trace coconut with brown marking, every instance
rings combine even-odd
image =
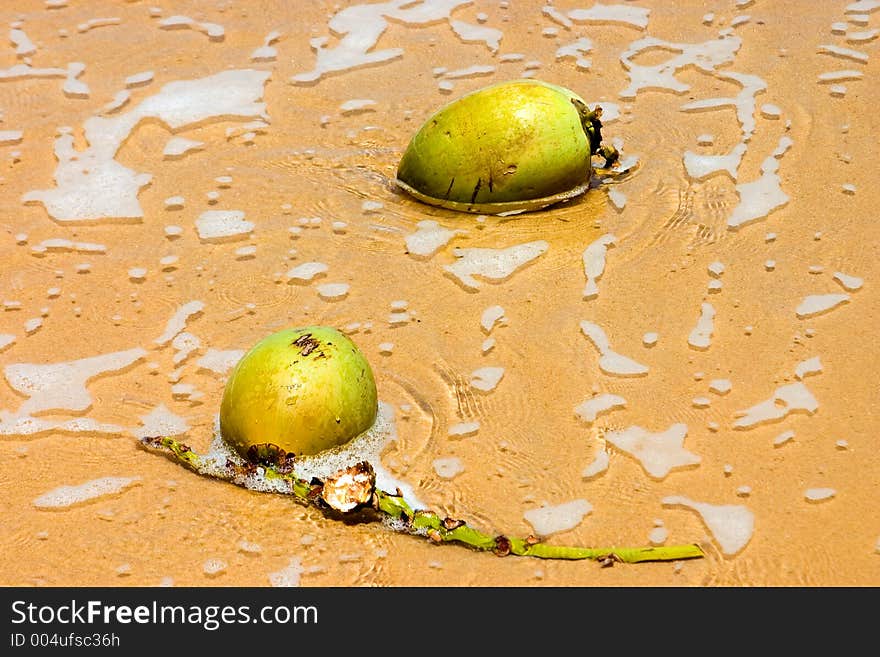
[[[588,191],[593,170],[591,155],[599,154],[605,157],[605,167],[610,166],[619,158],[616,149],[601,143],[601,107],[590,109],[580,96],[567,88],[535,79],[523,79],[494,84],[477,90],[448,103],[429,118],[412,138],[399,163],[396,180],[398,186],[417,199],[428,204],[455,210],[488,214],[509,214],[540,209],[575,197]]]
[[[219,413],[220,432],[224,440],[245,458],[267,451],[267,446],[293,456],[311,455],[345,444],[374,425],[378,410],[377,389],[370,364],[352,340],[334,328],[323,326],[282,329],[260,340],[235,365],[225,386]]]

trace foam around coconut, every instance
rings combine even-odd
[[[425,508],[410,485],[393,477],[382,464],[381,454],[388,445],[397,440],[397,434],[394,410],[390,404],[379,401],[375,423],[365,431],[343,445],[327,449],[317,454],[298,457],[293,462],[293,476],[309,481],[313,478],[323,480],[336,473],[363,461],[368,461],[375,471],[377,488],[390,491],[400,490],[408,504],[413,508]],[[218,415],[215,421],[214,438],[208,451],[204,456],[201,474],[221,478],[225,476],[227,460],[242,465],[248,463],[221,435]],[[263,492],[288,493],[287,484],[277,478],[267,477],[265,468],[258,467],[244,485],[247,489]]]
[[[294,456],[312,455],[347,442],[366,430],[374,423],[377,412],[377,389],[369,363],[352,340],[334,328],[322,325],[280,330],[258,341],[234,367],[226,383],[220,408],[220,428],[225,440],[243,456],[250,459],[249,451],[272,445]]]

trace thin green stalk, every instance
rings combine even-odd
[[[395,529],[416,536],[423,536],[437,543],[456,542],[481,551],[490,551],[500,556],[515,555],[546,559],[577,560],[592,559],[608,565],[616,561],[628,563],[681,560],[704,557],[704,553],[697,544],[656,547],[619,547],[597,548],[549,545],[532,536],[521,538],[487,534],[471,527],[461,520],[441,517],[429,510],[414,510],[405,501],[399,491],[393,494],[374,487],[370,503],[345,514],[359,513],[370,509],[389,521]],[[229,460],[220,467],[212,460],[195,452],[185,444],[170,437],[148,437],[141,440],[143,446],[163,452],[177,462],[200,474],[228,481],[246,487],[259,466],[266,480],[279,485],[280,489],[305,505],[315,506],[325,512],[335,511],[321,498],[322,482],[316,480],[308,481],[270,464],[242,464]]]

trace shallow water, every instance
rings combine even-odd
[[[880,304],[875,289],[878,191],[875,185],[880,2],[790,3],[775,1],[575,3],[441,1],[368,3],[210,2],[23,2],[1,10],[10,34],[0,59],[0,227],[0,360],[1,583],[9,585],[384,586],[875,586],[880,584],[880,535],[874,330]],[[254,342],[281,327],[328,324],[346,331],[369,358],[396,435],[380,458],[386,475],[426,506],[491,533],[537,534],[558,545],[625,546],[701,543],[704,559],[629,565],[505,558],[392,532],[377,523],[346,525],[286,498],[204,478],[138,446],[138,436],[167,433],[207,451],[228,367]],[[604,133],[637,168],[618,180],[598,180],[586,195],[544,211],[506,217],[468,215],[421,205],[392,185],[398,160],[412,134],[439,105],[485,84],[525,76],[561,84],[606,108]],[[495,278],[484,258],[506,250],[522,258]]]

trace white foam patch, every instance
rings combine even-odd
[[[718,173],[726,173],[735,181],[737,177],[737,171],[743,156],[746,151],[746,145],[741,142],[734,147],[727,155],[701,155],[688,150],[684,154],[684,163],[688,176],[693,179],[699,181]]]
[[[494,305],[486,308],[482,313],[480,322],[482,330],[488,335],[496,325],[500,323],[506,323],[506,318],[504,308],[499,305]]]
[[[593,478],[608,470],[610,459],[608,453],[604,450],[599,450],[592,461],[585,467],[581,474],[582,478],[587,479]]]
[[[186,303],[181,306],[175,311],[174,315],[170,318],[162,335],[154,340],[154,343],[158,345],[164,345],[171,341],[174,337],[184,329],[189,318],[199,314],[204,310],[204,302],[195,300]]]
[[[153,81],[154,77],[154,72],[149,70],[133,74],[125,78],[124,83],[127,87],[136,87],[145,85]]]
[[[403,48],[374,49],[379,39],[389,26],[389,19],[407,26],[427,26],[443,20],[449,20],[452,13],[457,7],[470,4],[472,0],[439,0],[418,2],[414,3],[410,0],[391,0],[381,3],[351,5],[334,14],[328,23],[329,32],[335,36],[335,46],[327,47],[329,38],[325,36],[314,37],[309,42],[316,55],[315,67],[311,70],[293,75],[289,80],[295,84],[313,84],[329,73],[340,72],[391,61],[403,57]]]
[[[600,414],[606,413],[615,409],[624,408],[626,405],[626,400],[621,396],[607,393],[603,393],[595,396],[584,401],[574,408],[574,412],[577,417],[588,424],[592,424]]]
[[[697,323],[689,335],[688,340],[688,345],[695,349],[704,350],[710,346],[714,327],[715,309],[711,304],[704,302],[701,305],[701,311]]]
[[[238,551],[248,554],[259,554],[262,552],[262,548],[260,544],[249,541],[242,539],[237,543]]]
[[[854,291],[860,289],[865,281],[862,278],[846,274],[838,271],[834,273],[833,278],[836,281],[845,289],[849,291]]]
[[[41,328],[43,323],[41,318],[32,318],[25,321],[24,326],[25,333],[29,335]]]
[[[271,587],[300,587],[301,575],[306,571],[298,557],[291,557],[288,566],[277,571],[268,574],[268,580]]]
[[[16,438],[28,437],[51,432],[58,433],[103,434],[109,436],[122,436],[127,431],[122,427],[117,425],[99,422],[85,417],[66,420],[50,420],[24,415],[16,415],[0,409],[0,436]]]
[[[778,158],[785,154],[790,149],[794,142],[791,138],[784,134],[780,139],[777,147],[772,154],[773,156]],[[772,241],[776,237],[775,233],[767,233],[767,241]]]
[[[0,133],[0,145],[14,145],[19,143],[23,138],[23,131],[19,130],[2,130]]]
[[[668,531],[665,527],[659,526],[652,529],[649,533],[649,541],[652,546],[660,546],[664,544],[668,538]]]
[[[328,271],[328,267],[325,263],[313,261],[304,262],[289,270],[286,274],[286,278],[288,282],[306,283],[311,281],[316,277]]]
[[[254,245],[245,246],[239,247],[235,250],[235,255],[237,259],[242,260],[251,259],[255,257],[257,252],[257,247]]]
[[[48,252],[69,252],[92,253],[102,254],[107,252],[107,247],[103,244],[73,241],[68,239],[60,238],[49,238],[34,245],[31,250],[34,255],[42,255]]]
[[[505,373],[505,368],[496,366],[486,366],[473,371],[470,376],[470,385],[474,388],[484,392],[490,392],[496,388]]]
[[[793,430],[786,430],[779,434],[773,439],[773,443],[774,447],[780,446],[793,439],[796,435]]]
[[[264,39],[262,45],[254,50],[250,56],[251,60],[257,62],[263,62],[274,61],[277,57],[277,48],[272,45],[282,37],[282,33],[276,30],[269,33]]]
[[[36,53],[36,46],[22,29],[18,28],[14,28],[9,30],[9,40],[13,46],[17,57],[28,57]]]
[[[233,126],[227,127],[225,133],[227,140],[231,140],[236,137],[240,136],[244,144],[251,144],[257,134],[266,134],[269,124],[261,120],[244,122],[237,126]]]
[[[770,398],[736,413],[738,418],[733,424],[733,428],[751,428],[760,424],[781,420],[791,413],[801,411],[811,414],[815,413],[818,408],[818,402],[806,386],[801,382],[783,385],[776,389]]]
[[[608,189],[607,192],[608,197],[614,207],[618,210],[622,210],[626,206],[627,198],[626,194],[616,189]]]
[[[645,375],[650,371],[648,367],[628,357],[622,355],[611,349],[609,340],[603,329],[593,322],[582,321],[580,325],[582,332],[593,344],[600,354],[598,363],[601,370],[607,374],[624,377]]]
[[[468,289],[475,290],[480,287],[480,283],[475,276],[492,281],[502,281],[508,278],[518,269],[526,265],[545,253],[549,247],[549,242],[540,240],[509,247],[505,249],[481,248],[463,248],[457,247],[453,249],[453,254],[458,260],[452,264],[444,266],[444,270],[454,276]]]
[[[193,384],[187,383],[174,383],[171,387],[172,396],[178,400],[185,400],[194,401],[203,397],[203,393],[197,390]]]
[[[174,337],[171,343],[175,351],[173,358],[173,364],[177,366],[181,365],[187,358],[201,346],[201,342],[199,338],[193,334],[188,332],[181,332]]]
[[[776,119],[780,118],[782,114],[782,110],[776,104],[766,103],[761,106],[761,113],[764,118],[771,119]]]
[[[751,539],[754,532],[754,513],[744,506],[740,505],[715,505],[703,502],[697,502],[683,496],[668,496],[663,498],[662,503],[666,505],[684,506],[697,512],[724,554],[730,556],[737,554],[746,546]]]
[[[584,517],[592,511],[592,506],[586,499],[578,499],[557,505],[544,505],[539,508],[527,510],[523,515],[524,519],[531,525],[537,537],[544,537],[570,530],[576,527],[583,521]]]
[[[828,500],[832,498],[836,495],[836,490],[828,487],[819,487],[817,488],[810,488],[805,491],[804,496],[808,502],[820,502]]]
[[[4,375],[12,388],[27,398],[18,409],[18,415],[22,416],[51,411],[68,410],[77,412],[86,411],[91,407],[93,400],[86,387],[87,382],[96,377],[124,369],[142,359],[147,353],[144,349],[135,348],[129,350],[110,353],[66,362],[51,364],[31,364],[23,363],[8,365],[4,368]]]
[[[591,67],[591,60],[585,56],[593,49],[593,42],[588,37],[581,37],[570,43],[560,46],[556,51],[555,56],[557,60],[569,58],[574,59],[577,66],[582,69]]]
[[[447,480],[451,480],[464,471],[464,467],[460,459],[456,457],[443,457],[432,460],[432,465],[437,475],[442,479]]]
[[[580,22],[607,24],[621,24],[643,30],[647,28],[650,13],[649,9],[635,6],[619,4],[606,5],[597,2],[590,9],[575,9],[567,12],[567,16],[573,21]]]
[[[122,19],[118,17],[98,17],[83,22],[77,25],[77,31],[83,33],[99,27],[113,26],[121,24]]]
[[[562,12],[551,5],[545,5],[542,9],[542,13],[553,21],[566,28],[569,29],[575,24]]]
[[[174,436],[181,435],[187,432],[190,428],[186,420],[170,411],[164,404],[160,404],[147,414],[141,417],[142,426],[132,432],[135,437],[140,438],[162,436]]]
[[[442,226],[435,220],[422,220],[417,223],[415,232],[406,236],[405,241],[408,254],[416,257],[427,258],[431,256],[444,246],[454,237],[466,232],[460,229],[449,229]]]
[[[816,356],[800,362],[795,369],[795,374],[798,379],[802,379],[810,375],[822,373],[822,365],[819,357]]]
[[[582,294],[584,299],[590,299],[595,298],[598,294],[598,287],[597,282],[604,272],[606,264],[606,256],[608,248],[616,245],[616,237],[612,234],[606,234],[591,243],[584,251],[582,255],[584,270],[587,281]]]
[[[204,355],[195,361],[196,365],[199,367],[221,375],[228,373],[244,355],[245,350],[220,350],[213,348],[208,348]]]
[[[189,17],[182,15],[174,15],[160,21],[157,25],[162,29],[167,30],[189,28],[204,33],[213,41],[218,41],[223,40],[225,33],[225,29],[221,25],[214,23],[197,21]]]
[[[176,136],[168,140],[163,150],[163,156],[167,159],[177,159],[190,152],[202,149],[204,146],[204,142]]]
[[[676,423],[664,432],[652,433],[639,426],[631,426],[622,430],[612,430],[605,433],[606,442],[635,457],[650,476],[657,479],[664,479],[672,470],[699,464],[701,460],[699,456],[683,448],[683,443],[687,433],[687,426],[682,423]]]
[[[834,83],[855,80],[859,80],[863,78],[863,72],[858,70],[848,69],[841,69],[843,70],[831,71],[823,73],[818,76],[818,82],[823,83]]]
[[[140,477],[103,477],[94,479],[78,485],[64,485],[51,490],[41,495],[33,500],[33,506],[42,509],[62,509],[78,505],[100,497],[117,494],[132,486],[140,481]]]
[[[853,49],[839,46],[832,44],[823,44],[818,47],[818,54],[825,54],[844,59],[852,60],[863,63],[867,63],[869,57],[867,53]]]
[[[108,114],[115,112],[125,106],[131,98],[131,92],[128,90],[121,90],[116,93],[111,101],[103,106],[101,113]]]
[[[195,80],[171,82],[163,86],[159,93],[149,97],[127,112],[113,117],[92,116],[83,125],[84,140],[89,146],[83,151],[76,151],[74,137],[69,129],[61,129],[55,141],[55,153],[58,163],[54,173],[56,188],[29,191],[21,199],[26,203],[42,203],[52,218],[58,221],[94,221],[104,219],[141,220],[144,214],[136,195],[153,179],[149,173],[138,173],[124,166],[114,159],[120,147],[142,121],[157,119],[175,131],[210,120],[228,120],[235,118],[265,117],[265,103],[261,102],[263,87],[271,73],[257,70],[230,70]]]
[[[202,569],[205,575],[212,578],[220,575],[226,571],[228,565],[224,560],[217,558],[209,558],[203,562]]]
[[[741,127],[743,142],[748,142],[753,134],[756,126],[755,120],[756,96],[767,89],[767,83],[758,76],[733,72],[715,72],[719,79],[734,82],[741,86],[741,90],[735,97],[726,97],[697,100],[686,104],[681,107],[681,111],[698,111],[730,107],[734,108]]]
[[[448,436],[451,438],[460,438],[475,435],[478,431],[480,427],[480,423],[477,421],[473,421],[469,422],[462,422],[451,426],[448,431]]]
[[[875,28],[870,30],[861,30],[854,32],[847,32],[846,39],[848,43],[866,43],[875,39],[880,35],[880,29]]]
[[[618,94],[623,99],[634,99],[640,90],[666,90],[681,94],[689,90],[691,86],[678,80],[675,76],[680,70],[690,67],[695,67],[704,72],[711,73],[718,67],[732,62],[735,54],[742,45],[741,38],[734,36],[722,36],[716,39],[697,44],[684,44],[669,42],[653,37],[644,37],[632,43],[620,56],[620,61],[628,73],[630,80],[629,86]],[[642,51],[662,49],[680,53],[665,62],[651,66],[636,65],[633,61]]]
[[[350,289],[350,284],[342,282],[331,282],[317,285],[316,288],[320,297],[326,300],[337,300],[346,297]]]
[[[709,386],[709,390],[719,395],[724,395],[730,392],[732,385],[729,379],[715,379],[710,382]]]
[[[411,320],[411,316],[410,313],[404,310],[400,310],[392,312],[388,315],[388,321],[390,325],[395,326],[400,326],[405,324]]]
[[[765,159],[761,167],[761,176],[753,181],[735,185],[741,201],[737,204],[727,222],[728,228],[734,230],[752,222],[766,217],[773,211],[788,203],[789,197],[781,188],[778,173],[779,163],[776,157],[771,155]]]
[[[450,71],[444,73],[443,77],[447,79],[458,79],[479,77],[491,75],[496,72],[496,67],[491,65],[481,65],[477,64],[463,68]]]
[[[339,107],[341,113],[346,115],[359,113],[367,111],[373,111],[377,105],[376,100],[359,98],[345,101]]]
[[[0,334],[0,351],[4,350],[15,342],[16,338],[15,334]]]
[[[195,221],[196,229],[200,239],[207,242],[221,242],[244,239],[254,230],[254,223],[244,219],[245,212],[237,210],[209,210],[202,213]]]
[[[503,34],[501,30],[483,25],[476,25],[460,20],[450,20],[450,26],[457,37],[462,41],[466,43],[484,43],[493,54],[498,51]]]
[[[826,313],[850,301],[850,294],[840,293],[831,293],[829,294],[808,295],[799,303],[795,310],[797,317],[801,319],[812,317]]]
[[[16,64],[6,69],[0,69],[0,80],[17,80],[33,78],[52,78],[59,77],[64,78],[62,90],[65,95],[75,98],[87,98],[89,94],[89,89],[87,85],[76,79],[85,71],[85,64],[78,62],[71,62],[64,68],[55,67],[43,68],[35,68],[26,63]]]
[[[880,0],[857,0],[847,5],[845,9],[845,13],[850,14],[870,13],[880,8]]]

